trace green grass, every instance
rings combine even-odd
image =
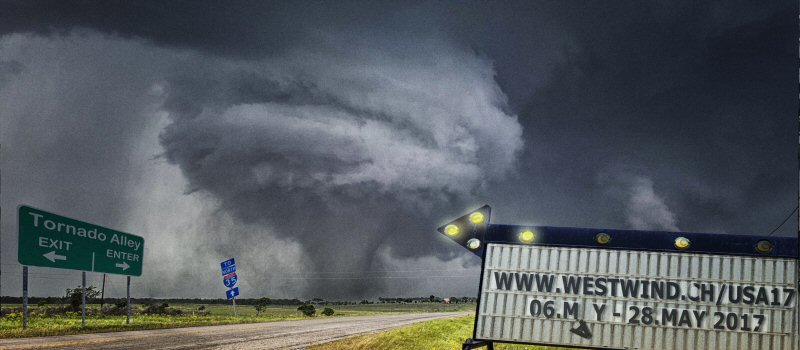
[[[145,315],[133,314],[130,325],[125,324],[126,316],[87,316],[85,328],[81,329],[81,312],[60,316],[47,317],[36,314],[37,306],[29,306],[30,314],[28,329],[23,331],[21,313],[10,315],[0,318],[0,338],[13,338],[133,330],[199,326],[308,319],[296,310],[297,306],[270,306],[257,317],[254,306],[236,306],[236,317],[232,305],[203,305],[210,314],[202,316],[194,315],[202,304],[171,304],[170,309],[181,309],[185,314],[176,316],[158,315]],[[464,311],[473,311],[476,304],[369,304],[365,305],[342,305],[326,306],[335,309],[334,317],[375,315],[399,313]],[[325,306],[317,306],[317,317],[326,317],[319,314]],[[87,309],[98,309],[99,305],[88,305]],[[3,307],[18,307],[22,305],[4,304]],[[134,310],[139,309],[139,305],[133,305]]]
[[[309,347],[310,350],[383,349],[420,349],[441,350],[460,349],[463,342],[472,335],[474,316],[469,316],[424,322],[379,333],[357,336]],[[495,344],[495,349],[534,350],[556,350],[561,348],[526,345],[502,344]]]

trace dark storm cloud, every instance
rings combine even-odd
[[[507,112],[505,96],[495,83],[491,61],[443,39],[435,33],[426,33],[409,42],[391,42],[392,35],[364,39],[348,30],[327,29],[312,42],[296,43],[290,50],[257,59],[217,58],[202,59],[177,51],[141,50],[141,56],[154,56],[153,69],[142,76],[152,84],[145,89],[165,98],[161,107],[172,120],[160,137],[166,159],[178,165],[189,182],[187,192],[208,193],[241,223],[262,225],[268,230],[245,232],[232,243],[214,241],[214,233],[196,232],[195,241],[206,242],[213,256],[239,255],[270,236],[284,237],[301,244],[303,258],[315,271],[353,271],[384,270],[395,265],[392,260],[433,255],[452,259],[456,250],[439,240],[426,245],[440,221],[436,210],[454,205],[461,207],[491,179],[500,179],[513,169],[514,159],[522,145],[520,128],[514,115]],[[345,287],[337,280],[316,282],[310,291],[334,297],[355,297],[379,292],[381,278],[351,282]],[[67,44],[76,44],[75,32],[58,37]],[[83,29],[76,31],[89,42],[99,39]],[[181,264],[180,270],[194,276],[193,264]],[[103,53],[85,49],[88,58]],[[99,41],[122,42],[114,36]],[[412,292],[394,287],[396,293]],[[236,226],[225,231],[242,232]],[[171,287],[160,281],[160,289]],[[135,50],[141,41],[131,44]]]
[[[124,213],[131,203],[119,199],[128,195],[131,178],[125,166],[139,141],[140,132],[148,123],[147,118],[141,116],[144,104],[153,99],[147,93],[151,78],[146,65],[147,59],[127,45],[119,43],[99,43],[86,40],[39,45],[47,40],[16,36],[4,38],[0,45],[0,115],[3,121],[4,160],[13,165],[4,167],[7,175],[3,180],[12,195],[25,193],[29,200],[88,213],[92,217],[101,218],[111,226],[124,222]],[[105,52],[92,62],[86,62],[83,52]],[[22,48],[25,41],[33,43],[26,49]]]
[[[521,147],[521,130],[514,116],[504,113],[505,97],[494,82],[490,62],[442,43],[421,43],[406,56],[386,55],[380,47],[350,45],[349,51],[335,49],[344,40],[337,38],[328,47],[298,48],[291,53],[207,75],[187,77],[167,86],[165,105],[173,121],[161,136],[167,159],[180,166],[192,185],[221,199],[224,207],[246,222],[255,222],[275,226],[275,234],[301,243],[318,270],[363,270],[386,269],[376,252],[388,246],[396,257],[450,256],[435,245],[418,244],[431,238],[430,228],[439,224],[431,211],[469,199],[491,179],[500,179],[513,168],[515,157]],[[352,295],[366,291],[370,284],[353,285]],[[330,291],[333,282],[317,284],[320,291]]]
[[[284,2],[225,3],[209,2],[11,2],[1,4],[0,33],[35,33],[5,37],[9,48],[20,48],[0,63],[0,90],[11,103],[0,107],[7,130],[3,141],[41,155],[57,150],[60,161],[36,165],[16,156],[11,164],[26,163],[17,181],[40,184],[37,196],[68,208],[53,173],[82,188],[99,179],[89,198],[115,193],[145,206],[165,191],[115,186],[112,179],[137,169],[124,161],[134,154],[159,155],[178,167],[185,182],[168,183],[214,209],[175,211],[198,216],[215,213],[190,227],[169,226],[186,244],[164,239],[160,248],[192,254],[195,248],[207,261],[238,253],[251,259],[271,253],[264,266],[293,265],[319,271],[361,271],[438,263],[462,253],[432,231],[442,221],[489,201],[497,221],[576,226],[596,226],[762,233],[776,226],[797,203],[796,107],[797,3],[716,2],[697,4],[609,2],[568,5],[560,1],[492,3],[417,3],[413,4]],[[332,288],[340,283],[314,282],[308,293],[341,296],[377,294],[388,289],[402,295],[438,284],[407,281],[380,286],[377,279],[352,282],[348,288]],[[66,120],[65,115],[77,115],[58,144],[38,144],[44,124]],[[124,212],[109,200],[73,209],[82,212]],[[106,149],[88,141],[105,129],[120,141]],[[160,137],[153,149],[131,153],[130,148],[142,137]],[[160,200],[162,211],[146,211],[146,216],[166,220],[172,198]],[[182,264],[180,274],[204,276],[198,264]],[[181,287],[165,278],[156,288],[166,295]],[[165,123],[144,128],[141,109]],[[62,81],[53,90],[43,90],[36,81]],[[26,130],[21,116],[28,116],[40,127]],[[26,73],[39,66],[55,67],[38,76]],[[81,61],[57,54],[59,44]],[[37,100],[48,101],[46,114],[35,108]],[[265,289],[281,281],[252,282]],[[292,293],[309,286],[299,283],[285,292]],[[94,174],[77,165],[90,165],[101,170]],[[795,232],[796,225],[786,225],[780,234]],[[158,255],[156,267],[171,262]],[[103,148],[98,159],[85,159]]]
[[[402,46],[413,40],[421,39],[442,28],[440,15],[448,14],[450,9],[432,4],[407,4],[377,1],[361,2],[354,1],[334,2],[306,1],[302,2],[280,1],[233,1],[222,3],[215,1],[101,1],[6,1],[0,17],[0,33],[29,32],[46,35],[67,34],[77,28],[90,29],[127,38],[141,38],[160,46],[189,48],[224,56],[255,58],[285,51],[301,41],[307,43],[325,31],[348,32],[352,38],[371,38],[378,32],[380,39],[390,39]]]
[[[137,37],[151,40],[156,44],[168,46],[181,46],[219,51],[233,50],[238,54],[253,54],[266,51],[271,51],[284,46],[283,42],[290,39],[296,29],[291,26],[292,19],[281,14],[287,6],[279,2],[256,2],[240,6],[230,3],[191,1],[148,2],[112,1],[6,1],[0,17],[0,32],[34,32],[40,34],[66,34],[77,28],[89,28],[126,37]]]
[[[198,195],[182,195],[187,185],[177,169],[158,156],[163,152],[157,138],[167,120],[164,111],[164,78],[182,70],[216,64],[195,55],[159,49],[139,42],[105,37],[90,32],[56,38],[9,35],[0,38],[0,66],[5,75],[0,77],[0,106],[3,172],[3,292],[20,291],[16,255],[16,205],[25,204],[143,236],[146,240],[144,277],[134,280],[134,296],[218,296],[221,288],[218,273],[218,262],[233,255],[248,262],[239,268],[250,279],[243,282],[243,288],[288,298],[302,295],[305,284],[302,280],[286,284],[273,283],[271,276],[262,277],[268,265],[272,271],[303,269],[302,252],[297,246],[271,237],[266,228],[239,224],[216,208],[216,200]],[[32,295],[59,295],[81,281],[76,272],[35,268],[31,272]],[[89,273],[89,282],[98,285],[97,274]]]
[[[620,182],[608,179],[642,178],[652,182],[656,192],[668,204],[680,229],[766,234],[796,205],[796,36],[796,4],[782,3],[766,7],[756,4],[712,4],[701,6],[674,6],[664,4],[635,8],[605,4],[553,13],[570,35],[564,50],[565,60],[554,67],[545,86],[537,90],[519,114],[528,140],[534,140],[521,159],[522,172],[529,179],[504,185],[525,189],[533,210],[512,214],[520,218],[535,213],[552,224],[628,226],[631,221],[623,209],[629,201],[614,194]],[[783,233],[796,233],[796,225],[790,223],[783,228]]]

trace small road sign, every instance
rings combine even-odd
[[[239,291],[238,287],[236,287],[226,291],[226,295],[227,299],[232,299],[239,295]]]
[[[223,279],[223,284],[230,289],[226,291],[226,295],[228,299],[232,299],[236,297],[239,293],[238,287],[234,287],[238,281],[238,277],[236,271],[235,259],[232,258],[225,261],[221,262],[221,267]],[[235,300],[234,303],[235,306]]]
[[[18,212],[19,228],[18,261],[23,265],[57,268],[137,276],[142,274],[144,239],[141,237],[69,218],[26,206],[20,206]]]
[[[224,285],[229,288],[231,288],[235,286],[238,280],[238,278],[235,273],[227,276],[229,276],[230,277],[225,277],[223,280]]]
[[[221,265],[222,274],[223,276],[236,272],[235,258],[230,259],[222,262]]]

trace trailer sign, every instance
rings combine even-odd
[[[465,216],[439,229],[472,251],[480,250],[483,260],[473,337],[465,343],[465,348],[475,348],[474,344],[499,342],[609,349],[760,349],[787,350],[800,349],[800,317],[798,297],[799,268],[797,238],[782,237],[743,236],[678,232],[660,232],[503,225],[469,222]],[[479,208],[488,222],[489,207]],[[459,229],[447,228],[455,224]]]
[[[476,329],[476,338],[522,342],[575,346],[644,349],[795,349],[797,341],[797,264],[795,259],[770,259],[713,255],[619,251],[595,249],[490,244],[487,248]]]

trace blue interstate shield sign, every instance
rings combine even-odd
[[[234,273],[233,275],[224,279],[223,280],[224,285],[229,288],[231,288],[235,286],[238,280],[238,278]]]
[[[232,299],[239,295],[239,291],[238,287],[236,287],[226,291],[226,295],[227,299]]]

